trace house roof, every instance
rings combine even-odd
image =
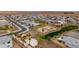
[[[10,25],[10,23],[8,21],[4,20],[0,20],[0,26],[6,25]]]

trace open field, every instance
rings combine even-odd
[[[42,12],[38,11],[33,12],[35,11],[0,11],[0,15],[21,15],[34,14],[44,14],[52,16],[79,16],[79,12],[74,11],[70,12],[71,11],[67,12],[65,11],[59,12],[60,11],[55,12],[54,10],[54,12],[52,11],[48,12],[50,11],[43,12],[45,11]]]
[[[45,27],[38,28],[37,31],[41,33],[47,33],[51,31],[51,30],[54,31],[56,30],[56,27],[52,26],[54,27],[48,26],[43,26]]]

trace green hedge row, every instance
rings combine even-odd
[[[59,35],[67,31],[73,30],[78,28],[78,26],[74,25],[68,25],[70,26],[66,26],[55,32],[52,32],[47,34],[43,36],[40,37],[43,39],[48,39],[55,36]]]

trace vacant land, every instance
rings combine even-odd
[[[57,46],[50,41],[46,40],[44,40],[40,42],[37,46],[37,48],[57,48]]]
[[[41,33],[47,33],[52,30],[53,31],[57,30],[56,29],[55,27],[47,26],[43,26],[45,27],[38,28],[37,31]]]

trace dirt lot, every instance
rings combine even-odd
[[[20,44],[19,46],[18,43],[16,43],[13,39],[13,48],[21,48]]]
[[[37,31],[44,34],[50,32],[51,31],[55,31],[57,29],[55,27],[49,26],[43,26],[45,27],[41,27],[37,29]]]
[[[37,47],[40,48],[57,48],[55,44],[54,45],[51,41],[45,40],[41,42],[40,42]]]
[[[77,12],[71,11],[75,14],[71,14],[71,12],[68,11],[66,14],[66,10],[64,15],[64,11],[59,12],[61,11],[53,11],[43,12],[37,11],[39,12],[35,11],[37,12],[29,11],[31,12],[27,11],[29,12],[25,11],[0,11],[0,15],[21,15],[34,14],[45,14],[53,16],[53,15],[56,16],[56,15],[59,16],[64,16],[62,15],[67,16],[79,16],[79,12]],[[70,13],[70,14],[69,14],[69,13]]]

